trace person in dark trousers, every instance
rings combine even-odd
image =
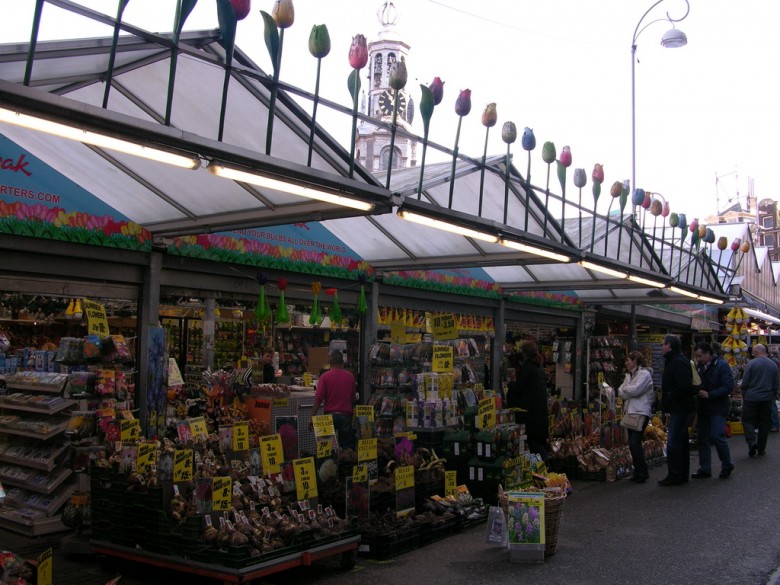
[[[688,482],[690,463],[688,448],[689,435],[688,428],[692,420],[694,409],[694,392],[692,384],[692,371],[690,361],[682,354],[680,337],[668,334],[664,339],[662,348],[665,364],[662,381],[662,411],[669,415],[667,442],[667,476],[657,483],[662,486],[677,486]]]
[[[715,353],[709,342],[698,342],[695,348],[695,355],[702,384],[698,392],[697,413],[697,430],[699,453],[699,470],[690,476],[694,479],[710,478],[712,474],[711,457],[712,446],[714,445],[721,464],[720,478],[728,478],[734,469],[726,436],[726,420],[729,414],[730,398],[735,384],[731,369],[727,363]]]
[[[344,363],[343,356],[340,351],[332,351],[329,356],[330,369],[319,376],[312,409],[311,416],[316,416],[322,406],[324,414],[332,414],[334,426],[338,436],[339,447],[343,449],[356,449],[356,436],[353,424],[353,418],[356,390],[356,382],[353,374],[343,367]]]
[[[752,347],[752,358],[745,367],[741,383],[743,402],[742,420],[750,458],[765,454],[769,431],[771,424],[771,409],[780,389],[780,377],[777,366],[768,358],[766,347],[760,343]]]
[[[642,353],[637,351],[631,351],[626,357],[625,363],[626,369],[626,376],[618,391],[619,395],[624,401],[623,412],[644,415],[644,423],[641,430],[627,429],[629,445],[634,469],[634,473],[630,480],[637,483],[645,483],[649,477],[649,472],[642,443],[645,429],[652,414],[652,406],[655,398],[653,390],[652,369],[644,367],[644,357]]]
[[[510,408],[520,408],[526,411],[517,413],[516,421],[521,424],[525,424],[529,451],[537,453],[546,461],[548,454],[547,446],[549,433],[547,382],[546,375],[542,367],[542,358],[534,341],[524,341],[521,346],[521,352],[525,360],[516,371],[516,380],[508,384],[507,403]]]
[[[263,383],[276,383],[276,371],[272,363],[273,359],[273,354],[270,352],[265,352],[263,356]]]

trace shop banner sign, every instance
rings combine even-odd
[[[450,313],[432,315],[432,322],[433,336],[434,340],[453,340],[458,338],[458,333],[457,320],[454,314]]]
[[[496,423],[496,417],[495,400],[492,396],[479,401],[478,414],[476,423],[478,428],[484,430],[490,429],[494,427]]]
[[[454,348],[451,346],[434,345],[432,357],[432,371],[440,373],[452,373],[454,366]]]
[[[104,337],[109,335],[109,327],[105,307],[103,304],[84,298],[82,301],[83,311],[87,318],[87,331],[88,335],[96,335]]]

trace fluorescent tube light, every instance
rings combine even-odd
[[[634,282],[647,285],[648,286],[660,288],[665,288],[666,284],[664,283],[645,278],[633,275],[629,275],[628,279]]]
[[[427,216],[401,209],[399,209],[396,214],[403,219],[452,233],[475,239],[492,243],[498,243],[498,238],[496,235],[490,234],[436,219],[431,218]]]
[[[95,146],[187,169],[195,169],[200,167],[200,158],[193,156],[182,155],[160,149],[86,130],[60,123],[12,111],[4,108],[0,108],[0,121]]]
[[[680,288],[676,286],[671,286],[670,291],[686,296],[693,298],[699,298],[699,295],[693,292]]]
[[[608,267],[603,266],[587,261],[582,260],[578,264],[582,267],[586,269],[594,271],[603,273],[618,278],[623,279],[627,278],[628,274]]]
[[[500,244],[510,248],[553,260],[563,263],[568,263],[572,259],[568,256],[533,246],[511,240],[502,239],[498,241]]]
[[[715,304],[723,304],[724,300],[714,298],[703,295],[698,295],[698,299],[703,301],[704,302]]]
[[[224,166],[212,161],[208,166],[208,170],[216,176],[279,191],[285,192],[294,195],[364,211],[370,211],[374,209],[374,204],[342,196],[329,192],[316,189],[251,172]]]

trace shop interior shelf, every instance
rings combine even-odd
[[[50,494],[54,492],[60,484],[61,484],[74,472],[69,468],[63,467],[48,473],[45,477],[39,474],[35,474],[33,481],[26,481],[7,475],[0,475],[0,480],[5,483],[43,494]]]
[[[38,455],[34,454],[38,458],[24,457],[16,457],[5,453],[0,455],[0,462],[3,462],[20,465],[26,467],[48,472],[52,471],[57,465],[57,460],[70,445],[64,444],[41,452]]]
[[[12,410],[45,414],[55,414],[73,407],[77,404],[74,400],[57,399],[57,402],[51,403],[51,407],[48,407],[45,403],[41,406],[14,403],[7,400],[0,399],[0,409]]]

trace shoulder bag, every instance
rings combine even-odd
[[[646,415],[635,413],[625,413],[620,422],[620,426],[627,429],[635,431],[642,431],[645,421]]]

